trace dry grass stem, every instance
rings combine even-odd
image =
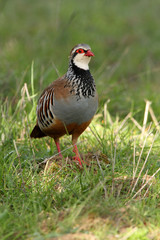
[[[142,131],[142,128],[140,124],[131,116],[130,118],[132,122],[136,125],[139,130]]]
[[[147,121],[148,117],[149,107],[151,104],[151,102],[147,100],[146,99],[146,103],[144,115],[143,124],[141,138],[143,139],[145,132]]]
[[[104,105],[104,121],[105,125],[107,125],[107,121],[110,125],[113,125],[113,122],[107,108],[108,104],[110,101],[110,99],[108,99],[106,103]]]
[[[150,183],[149,184],[149,185],[146,191],[143,196],[144,199],[147,195],[151,186],[152,186],[153,182],[152,182]]]
[[[117,130],[116,129],[115,134],[119,134],[118,133],[127,121],[131,116],[131,111],[124,119],[121,123]]]
[[[127,195],[131,192],[131,188],[133,191],[132,187],[134,183],[135,177],[138,170],[139,165],[141,160],[142,154],[144,150],[144,148],[146,144],[147,139],[150,134],[151,133],[148,133],[145,138],[143,142],[143,147],[142,145],[141,151],[139,155],[139,157],[137,162],[136,169],[134,165],[133,166],[134,170],[133,173],[133,177],[129,190]],[[134,145],[133,154],[133,165],[135,161],[135,147]],[[148,132],[150,129],[151,125],[150,123],[149,129]]]
[[[146,164],[148,160],[148,158],[152,149],[153,145],[154,142],[157,136],[158,131],[157,131],[153,139],[149,150],[146,157],[142,167],[139,173],[134,185],[131,192],[133,192],[134,191],[137,184],[142,173],[142,171],[143,171]]]
[[[18,151],[17,146],[15,140],[13,140],[14,147],[18,158],[20,159],[20,155]]]
[[[139,157],[135,171],[135,173],[133,177],[133,179],[134,179],[138,169],[139,165],[142,155],[144,148],[146,144],[147,139],[150,134],[150,132],[149,132],[152,124],[151,122],[148,129],[148,133],[145,138],[143,142],[143,144]]]
[[[148,171],[148,169],[147,169],[142,179],[142,183],[143,185],[145,181],[146,182]]]
[[[143,185],[142,186],[134,195],[132,198],[133,199],[143,190],[146,185],[148,185],[148,184],[160,170],[160,168],[158,168],[156,172],[150,177],[148,181],[145,181],[147,182]]]
[[[133,176],[135,176],[135,163],[136,149],[136,144],[134,139],[133,153]]]
[[[152,119],[155,125],[155,126],[160,133],[160,127],[156,117],[151,106],[149,106],[149,111]]]
[[[24,83],[24,89],[27,96],[28,101],[31,101],[31,98],[28,90],[27,83]]]

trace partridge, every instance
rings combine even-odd
[[[87,128],[96,112],[98,105],[98,96],[96,90],[95,82],[90,72],[88,65],[91,59],[94,55],[89,45],[85,44],[77,44],[71,51],[69,61],[69,66],[66,74],[56,80],[47,87],[43,92],[39,98],[36,111],[37,115],[37,122],[30,135],[31,138],[40,138],[44,137],[49,136],[54,139],[59,154],[62,158],[61,150],[60,149],[59,138],[66,134],[72,135],[73,151],[77,155],[73,158],[78,161],[81,166],[82,164],[81,159],[76,145],[78,138],[84,131]]]

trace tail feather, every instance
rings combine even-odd
[[[35,126],[30,135],[31,138],[41,138],[47,136],[46,134],[42,132],[38,125],[35,125]]]

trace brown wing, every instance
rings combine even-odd
[[[49,130],[51,126],[52,126],[58,122],[55,120],[54,111],[54,99],[58,99],[63,98],[63,99],[67,98],[68,94],[70,94],[70,92],[71,88],[67,85],[66,78],[65,74],[64,76],[60,78],[55,81],[44,90],[40,97],[38,101],[37,110],[37,123],[31,134],[31,137],[35,137],[35,138],[39,137],[43,137],[47,135],[43,132],[46,132],[47,128]]]

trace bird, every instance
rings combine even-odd
[[[89,70],[89,63],[94,54],[91,50],[90,45],[84,44],[79,44],[72,48],[69,58],[69,64],[67,72],[61,77],[51,83],[42,93],[39,98],[37,105],[36,111],[37,119],[36,124],[33,129],[30,135],[31,138],[40,138],[48,136],[54,139],[58,152],[59,156],[62,158],[59,139],[66,134],[72,135],[73,152],[75,153],[74,160],[78,161],[77,163],[82,167],[82,160],[78,151],[77,145],[77,141],[79,137],[85,130],[91,122],[97,110],[98,106],[98,95],[96,89],[95,81]]]

